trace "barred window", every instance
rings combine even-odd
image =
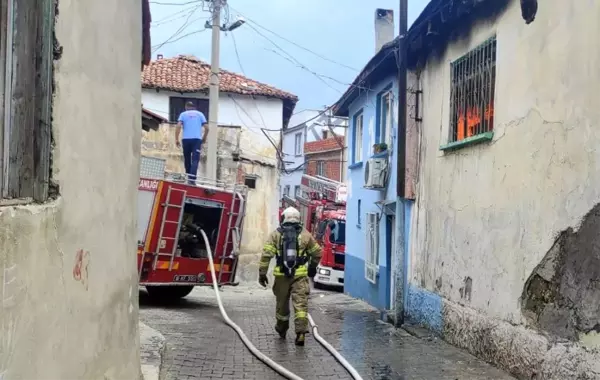
[[[450,132],[449,143],[460,141],[467,138],[493,131],[494,111],[494,99],[496,68],[496,38],[495,36],[451,64]]]

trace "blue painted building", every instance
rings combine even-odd
[[[403,268],[408,260],[397,260],[404,256],[408,245],[406,229],[410,225],[405,221],[410,220],[410,204],[397,198],[396,179],[398,150],[397,137],[398,86],[397,39],[381,48],[369,62],[342,97],[333,108],[334,115],[349,117],[348,144],[348,189],[346,235],[345,292],[354,297],[362,299],[381,310],[395,309],[396,289],[406,290],[406,281]],[[368,161],[373,158],[387,159],[387,175],[383,186],[375,189],[366,187],[365,173]]]

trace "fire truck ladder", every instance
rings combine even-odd
[[[245,206],[245,201],[240,188],[236,185],[233,191],[233,197],[229,213],[228,224],[224,249],[221,259],[218,280],[218,284],[221,284],[223,274],[234,274],[237,268],[240,242],[241,230]],[[233,263],[229,271],[223,271],[225,260],[229,258],[233,259]],[[226,255],[227,249],[230,242],[232,246],[231,255]],[[237,212],[235,211],[236,199],[239,198],[239,207]],[[232,228],[231,226],[234,217],[236,217],[235,224]],[[233,284],[234,278],[232,277],[229,282]]]
[[[170,257],[169,271],[171,271],[176,253],[181,221],[183,217],[183,210],[187,192],[184,190],[175,189],[169,186],[165,202],[161,205],[164,209],[158,239],[156,251],[154,253],[153,269],[155,270],[156,268],[159,256],[166,256]],[[164,229],[166,224],[174,224],[176,229],[175,237],[163,237]],[[171,251],[167,253],[160,253],[161,243],[164,240],[172,240],[173,243]],[[169,209],[177,209],[182,210],[177,214],[179,215],[178,220],[167,220]],[[171,197],[172,193],[178,193],[182,193],[181,202],[177,203],[171,203]]]

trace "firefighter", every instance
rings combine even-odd
[[[289,326],[290,310],[289,303],[291,299],[295,313],[294,319],[296,336],[295,343],[299,346],[303,346],[305,342],[305,336],[308,331],[308,298],[310,291],[310,284],[309,277],[313,278],[316,273],[316,269],[321,257],[321,248],[307,230],[303,228],[300,222],[300,212],[293,207],[289,207],[282,212],[281,225],[270,236],[264,247],[259,268],[259,284],[265,288],[268,284],[267,273],[271,258],[276,257],[276,264],[273,274],[275,278],[273,286],[273,292],[276,298],[276,324],[275,329],[281,338],[285,338]]]

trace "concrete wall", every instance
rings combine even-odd
[[[253,153],[262,148],[257,142],[257,136],[246,128],[220,126],[218,137],[218,158],[217,163],[219,179],[231,183],[236,182],[244,184],[244,174],[252,174],[257,176],[256,189],[250,189],[248,193],[241,246],[241,254],[259,252],[270,231],[274,229],[277,223],[278,209],[277,189],[278,183],[278,174],[275,158],[267,156],[271,152],[264,146],[263,154]],[[143,132],[141,151],[143,155],[162,158],[167,160],[167,170],[175,172],[184,173],[182,149],[175,147],[175,129],[173,125],[164,124],[156,131]],[[234,162],[232,158],[232,152],[236,149],[238,137],[240,141],[240,149],[245,160],[238,166],[238,162]],[[206,161],[206,149],[202,148],[199,172],[201,174]]]
[[[397,80],[393,74],[373,87],[373,90],[363,95],[353,102],[349,108],[350,114],[348,139],[349,143],[348,152],[352,152],[354,148],[354,143],[358,137],[363,140],[363,162],[356,162],[349,165],[347,182],[348,188],[346,235],[345,290],[351,296],[363,299],[372,305],[381,309],[387,309],[390,305],[390,280],[391,242],[389,238],[392,234],[385,216],[380,219],[379,244],[379,276],[375,285],[365,280],[366,220],[366,213],[373,212],[382,213],[381,209],[375,202],[385,200],[389,202],[388,209],[395,212],[396,190],[396,175],[391,175],[386,191],[364,190],[364,161],[372,155],[372,146],[375,142],[376,113],[377,95],[391,84],[393,92],[397,99]],[[363,113],[363,136],[354,136],[353,117],[361,108]],[[395,173],[395,165],[397,158],[397,151],[393,149],[389,158],[391,173]],[[397,106],[393,106],[393,112],[394,146],[397,126]],[[360,200],[360,224],[358,205]]]
[[[557,345],[527,327],[541,330],[555,339],[561,336],[548,326],[572,323],[571,318],[586,318],[578,337],[583,341],[595,332],[590,316],[598,323],[597,282],[600,251],[572,238],[575,249],[567,247],[561,257],[572,255],[564,266],[540,265],[563,231],[578,231],[583,218],[600,201],[600,181],[597,126],[600,120],[595,83],[600,82],[600,50],[595,42],[585,37],[599,32],[600,3],[589,2],[585,7],[556,0],[541,3],[535,21],[527,26],[522,19],[519,2],[512,1],[507,10],[496,19],[478,23],[467,38],[452,42],[439,59],[430,59],[422,73],[423,117],[418,193],[412,220],[408,313],[413,319],[438,331],[448,340],[523,377],[550,378],[599,378],[598,363],[592,368],[586,353],[573,344]],[[444,153],[438,148],[448,142],[450,63],[496,33],[498,43],[493,142]],[[542,315],[524,316],[520,300],[535,267],[540,274],[561,279],[555,305],[559,310],[545,316],[553,321],[544,321]],[[572,262],[588,263],[577,272]],[[585,298],[569,296],[577,293],[590,295]],[[538,300],[542,307],[553,299]]]
[[[55,66],[55,91],[52,128],[55,142],[53,154],[53,177],[60,187],[60,198],[47,204],[0,208],[0,282],[2,289],[0,320],[0,377],[7,379],[138,379],[140,375],[138,321],[137,277],[135,260],[136,232],[136,189],[138,180],[141,120],[140,97],[141,8],[139,2],[111,0],[99,2],[81,2],[64,0],[58,3],[56,37],[64,51]]]

